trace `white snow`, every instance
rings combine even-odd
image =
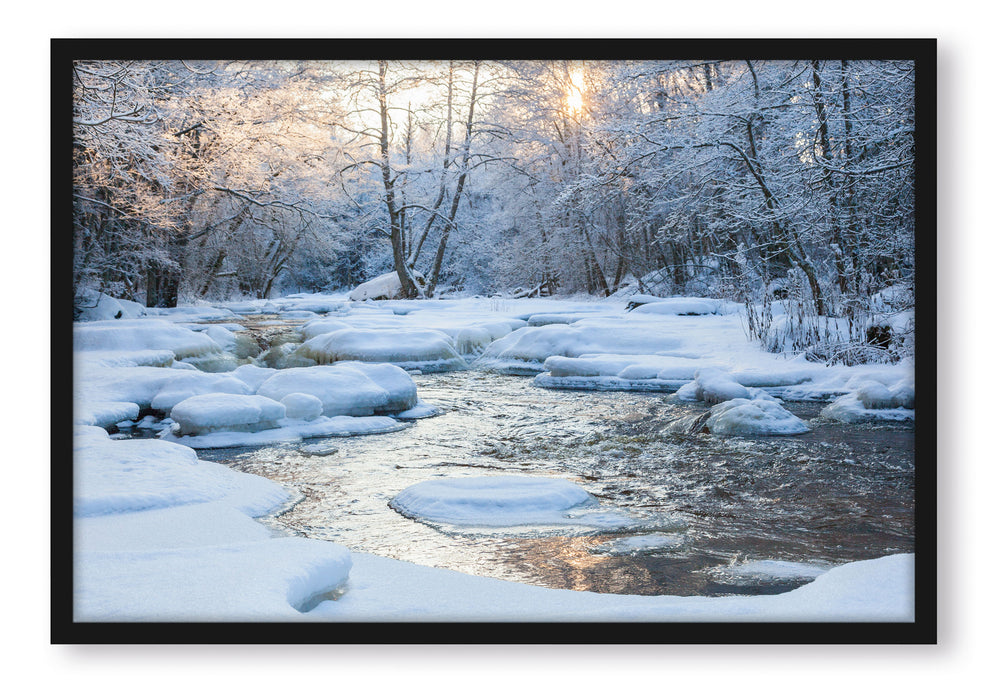
[[[408,369],[418,369],[425,372],[459,370],[466,369],[467,365],[455,349],[448,334],[433,330],[369,330],[352,328],[339,330],[314,337],[302,344],[297,353],[325,365],[347,360],[367,362],[386,362]]]
[[[738,398],[752,398],[751,390],[734,380],[725,372],[716,368],[705,368],[696,372],[694,380],[677,391],[677,397],[683,400],[702,401],[708,404],[714,404]]]
[[[401,285],[397,272],[390,272],[368,281],[356,287],[347,297],[352,301],[358,302],[373,299],[393,299],[400,295]]]
[[[77,516],[105,515],[234,498],[239,505],[253,505],[253,513],[260,515],[287,497],[285,491],[273,482],[252,475],[242,474],[213,463],[198,461],[195,451],[187,447],[159,440],[111,440],[104,429],[88,426],[76,426],[74,434],[74,459],[76,472],[74,484],[74,511]]]
[[[311,394],[300,392],[295,392],[286,395],[281,398],[281,402],[285,408],[285,417],[295,420],[310,421],[314,420],[322,414],[323,405],[321,400]]]
[[[348,324],[334,319],[319,318],[305,322],[299,329],[303,340],[306,341],[317,336],[340,330],[352,328]]]
[[[389,502],[393,509],[409,518],[440,524],[479,528],[516,528],[532,526],[551,526],[555,528],[578,528],[595,531],[617,531],[644,524],[642,520],[622,512],[601,507],[595,498],[578,485],[564,479],[532,476],[485,476],[481,477],[453,477],[422,482],[406,488]]]
[[[257,388],[257,394],[281,401],[285,396],[295,393],[305,393],[315,395],[323,404],[323,414],[327,416],[347,415],[356,416],[398,412],[410,409],[417,404],[416,385],[408,374],[395,366],[349,362],[333,365],[279,370]]]
[[[289,503],[290,493],[273,482],[197,459],[193,448],[250,445],[397,430],[436,408],[419,402],[410,374],[395,365],[345,362],[319,367],[274,370],[249,364],[211,375],[194,367],[231,348],[228,326],[193,331],[178,324],[231,318],[232,313],[335,313],[334,319],[313,319],[309,340],[351,328],[366,331],[390,353],[406,350],[397,333],[430,331],[433,343],[442,335],[455,354],[481,355],[478,367],[543,372],[535,382],[585,382],[591,388],[674,390],[703,377],[713,399],[760,386],[785,399],[841,397],[833,404],[858,402],[862,411],[913,414],[913,364],[839,367],[770,355],[748,340],[730,303],[704,316],[678,316],[673,299],[654,303],[668,306],[625,313],[619,301],[475,299],[352,303],[325,295],[295,295],[289,298],[167,310],[123,306],[122,318],[75,323],[74,421],[74,433],[75,609],[80,620],[507,621],[908,621],[913,619],[913,555],[905,554],[838,566],[790,593],[766,596],[694,597],[609,595],[548,589],[478,577],[348,551],[332,543],[273,535],[253,519]],[[619,530],[634,520],[622,512],[604,509],[581,487],[563,479],[495,476],[496,482],[455,484],[425,481],[395,496],[392,503],[414,517],[434,522],[498,528],[530,523]],[[716,404],[709,418],[712,433],[770,434],[807,428],[777,403],[750,395]],[[179,436],[166,429],[159,440],[113,439],[99,426],[137,420],[142,409],[176,410],[184,400],[201,410],[185,416],[207,434]],[[653,533],[614,540],[599,553],[660,553],[682,545],[687,535]],[[286,412],[271,428],[248,433],[229,428],[257,429],[277,414],[241,422],[240,411],[265,397]],[[750,562],[754,575],[781,575],[783,563]],[[569,324],[525,326],[525,322],[542,313]],[[137,426],[166,427],[171,423],[147,415]],[[681,299],[681,311],[709,307]],[[428,344],[421,335],[411,349]]]
[[[176,405],[191,397],[206,394],[236,394],[245,395],[253,393],[247,384],[236,377],[224,374],[213,374],[197,371],[181,371],[178,375],[174,375],[165,379],[160,388],[153,397],[150,403],[151,408],[168,412],[172,410]]]
[[[798,434],[810,431],[808,425],[773,401],[758,399],[754,400],[739,398],[717,404],[711,410],[711,417],[705,422],[712,434],[736,436],[774,436]]]
[[[335,437],[346,437],[394,432],[404,429],[410,425],[388,416],[358,416],[338,415],[333,417],[322,416],[311,421],[286,419],[278,422],[279,427],[251,432],[240,430],[219,430],[207,434],[191,436],[178,436],[171,432],[162,435],[165,440],[198,449],[209,449],[239,447],[255,447],[279,443],[296,443],[308,438]]]
[[[632,314],[690,315],[706,315],[719,313],[721,303],[716,300],[690,297],[680,298],[675,297],[644,303],[631,310]]]
[[[499,476],[451,478],[428,481],[408,487],[390,501],[393,508],[410,518],[462,525],[503,526],[542,524],[559,521],[561,512],[592,501],[592,497],[583,488],[567,480],[536,477]]]
[[[130,319],[123,320],[98,321],[75,324],[73,336],[74,349],[78,351],[96,350],[107,351],[169,350],[179,359],[194,356],[220,352],[221,348],[208,334],[195,332],[170,322],[158,319]]]
[[[226,393],[209,393],[190,397],[178,403],[172,408],[170,416],[177,424],[176,434],[181,435],[197,435],[214,432],[238,432],[242,431],[255,432],[276,427],[277,422],[287,416],[287,405],[263,396]],[[316,415],[319,415],[319,399],[309,396],[318,406]],[[297,397],[301,394],[293,394],[289,397]]]
[[[78,321],[94,321],[137,318],[146,315],[146,310],[144,306],[136,302],[115,298],[92,289],[80,289],[77,293],[77,299],[79,312]]]

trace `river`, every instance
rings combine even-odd
[[[788,438],[745,438],[666,434],[663,428],[672,421],[705,409],[672,401],[669,395],[652,393],[563,391],[534,388],[531,378],[476,371],[416,375],[420,399],[441,409],[440,415],[416,421],[400,432],[244,449],[200,450],[200,457],[278,481],[297,495],[291,506],[265,520],[276,531],[333,541],[357,551],[474,574],[550,587],[623,594],[726,595],[778,593],[808,582],[817,568],[914,550],[914,425],[836,424],[816,419],[824,403],[787,403],[785,407],[810,423],[811,432]],[[405,517],[389,507],[389,500],[406,487],[431,478],[496,474],[567,477],[588,491],[602,504],[643,518],[644,527],[620,532],[503,531],[431,526]],[[743,575],[739,564],[767,561],[801,563],[798,573]],[[650,549],[629,552],[620,547],[630,536],[652,535]]]

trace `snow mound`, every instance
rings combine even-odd
[[[178,424],[177,435],[196,435],[222,431],[233,432],[253,432],[274,428],[278,421],[286,417],[287,405],[263,396],[222,393],[209,393],[188,398],[175,405],[171,411],[171,418]],[[313,397],[308,397],[318,404],[320,400]],[[289,396],[300,396],[298,393]]]
[[[88,400],[83,399],[75,402],[73,409],[73,422],[77,425],[84,425],[108,428],[122,421],[137,419],[141,409],[137,403],[122,401],[110,401]]]
[[[262,367],[251,364],[246,364],[238,367],[228,375],[241,381],[249,387],[251,393],[256,393],[258,388],[278,370],[272,368]]]
[[[287,499],[288,494],[275,483],[257,476],[239,473],[217,464],[198,461],[194,449],[160,440],[112,440],[103,429],[86,426],[76,428],[74,434],[74,465],[76,469],[74,485],[74,514],[80,517],[100,516],[221,500],[236,501],[237,505],[259,515]]]
[[[321,364],[330,364],[341,361],[386,362],[408,369],[418,369],[424,372],[459,370],[466,369],[467,365],[454,347],[448,334],[433,330],[416,330],[384,329],[376,330],[351,328],[336,331],[311,338],[298,348],[297,354],[310,358]]]
[[[695,379],[678,390],[677,397],[682,400],[693,401],[703,401],[709,405],[716,404],[738,398],[748,399],[753,398],[750,389],[735,381],[725,372],[718,369],[709,368],[698,371],[695,375]]]
[[[323,405],[320,399],[311,394],[300,392],[294,392],[282,397],[281,402],[285,407],[285,417],[294,420],[312,421],[319,417],[322,413]]]
[[[909,421],[915,419],[914,404],[915,387],[913,377],[907,377],[895,382],[890,386],[873,379],[866,379],[861,381],[851,380],[855,390],[837,399],[827,406],[820,414],[822,418],[849,423],[876,421]]]
[[[356,416],[399,412],[413,408],[418,401],[415,384],[410,376],[400,368],[390,365],[376,365],[354,362],[333,365],[279,370],[264,382],[257,390],[258,394],[279,401],[293,393],[311,394],[321,400],[323,416],[351,415]]]
[[[160,549],[149,551],[92,551],[79,558],[74,571],[74,611],[79,621],[150,622],[241,622],[259,620],[300,620],[300,615],[344,585],[352,565],[349,550],[333,543],[299,538],[275,538],[267,540],[191,548]]]
[[[809,431],[808,426],[794,415],[773,401],[762,399],[753,400],[741,398],[736,398],[719,404],[712,408],[706,424],[712,433],[718,435],[743,436],[774,436],[800,434]]]
[[[145,315],[147,311],[144,306],[136,302],[116,298],[92,289],[81,289],[77,294],[74,305],[78,312],[76,320],[85,322],[120,319],[127,319],[138,318]]]
[[[327,334],[335,331],[349,329],[351,326],[340,321],[320,318],[309,321],[300,327],[300,333],[304,342],[317,336]]]
[[[78,351],[122,351],[171,350],[178,359],[221,352],[221,348],[209,335],[192,331],[172,323],[158,319],[132,319],[126,320],[98,321],[75,324],[73,333],[74,349]]]
[[[348,294],[348,299],[355,302],[368,300],[391,299],[397,298],[401,292],[401,285],[398,273],[393,271],[372,279],[358,286]]]
[[[560,523],[563,511],[594,502],[594,498],[579,486],[566,480],[540,477],[497,476],[450,478],[422,482],[407,488],[390,501],[390,505],[398,512],[413,519],[459,525],[500,527]]]
[[[719,313],[719,302],[711,299],[686,297],[682,298],[668,298],[657,301],[650,301],[638,305],[629,312],[632,314],[652,314],[685,316],[708,315],[714,315]]]
[[[194,370],[192,371],[182,371],[179,375],[166,379],[159,390],[151,400],[151,408],[164,411],[171,411],[178,404],[191,397],[206,394],[239,394],[244,395],[253,393],[247,384],[234,376],[221,374],[212,374]]]
[[[853,393],[841,397],[832,402],[822,410],[820,417],[825,419],[848,423],[855,423],[875,421],[913,421],[915,417],[914,409],[900,408],[874,409],[867,408],[857,394]]]
[[[658,335],[653,328],[601,319],[585,319],[569,325],[551,325],[520,328],[491,344],[476,362],[477,366],[512,372],[539,373],[543,368],[543,363],[551,356],[578,358],[583,355],[608,354],[649,355],[676,349],[682,342],[675,337]]]

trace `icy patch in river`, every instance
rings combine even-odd
[[[514,533],[520,535],[534,528],[538,534],[547,534],[547,529],[553,531],[577,529],[588,532],[621,530],[643,525],[642,521],[611,509],[602,508],[590,494],[578,485],[563,479],[522,476],[489,476],[454,478],[426,481],[406,488],[390,501],[390,507],[407,517],[441,527],[452,525],[467,529],[480,528],[514,528]]]

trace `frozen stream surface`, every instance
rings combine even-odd
[[[788,438],[729,438],[706,435],[666,435],[661,430],[674,419],[702,412],[704,407],[674,403],[667,394],[546,390],[533,386],[531,377],[467,371],[415,376],[420,399],[441,409],[443,414],[413,422],[408,429],[392,433],[245,449],[200,450],[200,457],[278,481],[298,494],[298,500],[283,512],[271,516],[266,524],[293,534],[336,542],[356,551],[474,574],[550,587],[627,594],[721,595],[779,593],[807,582],[817,571],[843,563],[914,550],[914,431],[912,425],[836,424],[815,419],[824,404],[786,403],[787,408],[811,424],[811,432]],[[439,478],[506,474],[563,477],[579,484],[606,507],[641,518],[642,526],[621,531],[506,530],[431,526],[405,517],[391,508],[388,501],[412,484]],[[795,567],[759,562],[792,562]]]

